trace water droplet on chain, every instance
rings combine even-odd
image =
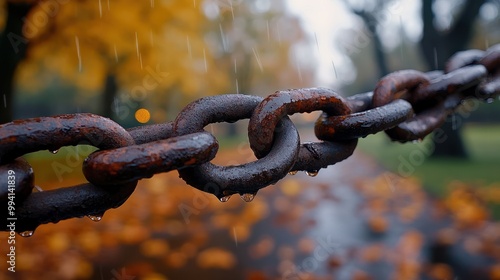
[[[296,169],[295,171],[292,171],[288,172],[289,175],[293,175],[292,176],[297,174],[298,172]]]
[[[311,177],[316,177],[319,173],[319,171],[317,170],[314,170],[310,171],[305,171],[306,174]]]
[[[247,202],[251,202],[255,198],[255,194],[250,193],[246,193],[244,194],[240,194],[240,198],[244,201]]]
[[[53,154],[57,154],[59,150],[60,149],[56,149],[52,150],[48,150]]]
[[[29,237],[33,236],[34,232],[35,231],[22,231],[24,232],[20,232],[19,235],[23,237]]]
[[[231,198],[231,195],[227,195],[222,197],[221,197],[218,199],[222,202],[226,202],[230,200],[229,199]]]
[[[87,217],[91,220],[95,222],[98,222],[102,220],[102,215],[88,215]]]

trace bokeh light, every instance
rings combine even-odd
[[[136,120],[140,123],[147,123],[150,119],[151,116],[149,111],[147,109],[141,108],[135,112],[135,116]]]

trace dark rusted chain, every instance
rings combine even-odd
[[[326,114],[322,114],[315,124],[315,134],[319,139],[329,141],[334,141],[355,139],[365,137],[370,134],[374,134],[394,127],[407,120],[413,116],[413,112],[411,104],[404,100],[396,100],[386,105],[365,111],[363,111],[348,115],[336,116],[330,116]]]
[[[374,91],[373,96],[372,107],[379,107],[385,105],[398,98],[398,93],[405,93],[414,89],[420,86],[427,86],[430,82],[426,74],[415,70],[400,70],[392,73],[382,78],[377,84]]]
[[[348,115],[351,111],[345,100],[333,90],[321,88],[308,88],[306,89],[294,89],[276,92],[263,100],[255,109],[250,120],[248,128],[248,134],[250,145],[257,158],[262,158],[268,154],[273,144],[274,138],[274,133],[277,124],[283,117],[297,113],[307,113],[318,110],[321,110],[330,115]],[[292,169],[292,171],[304,170],[312,173],[316,172],[320,169],[336,163],[343,160],[352,154],[356,145],[352,143],[348,145],[344,144],[338,147],[334,145],[323,142],[307,143],[307,145],[301,145],[297,161],[303,169],[299,169],[297,163]],[[341,147],[346,147],[347,151],[339,151]]]
[[[134,144],[134,140],[126,130],[111,120],[97,115],[84,113],[80,114],[62,115],[51,117],[44,117],[19,120],[0,125],[0,163],[4,163],[27,153],[43,150],[47,150],[56,151],[63,146],[76,145],[86,143],[104,149],[115,148]]]
[[[132,128],[127,129],[127,131],[131,136],[134,140],[136,144],[142,144],[151,142],[161,140],[167,139],[173,137],[173,122],[167,122],[165,123],[157,124],[140,126]]]
[[[448,73],[463,67],[471,65],[476,64],[484,57],[485,53],[485,51],[474,49],[470,49],[472,50],[468,50],[455,53],[454,55],[450,57],[445,66],[445,72]]]
[[[263,137],[266,150],[272,145],[269,153],[256,161],[242,165],[222,167],[203,162],[212,158],[216,151],[214,137],[202,129],[209,123],[226,121],[231,122],[250,117],[263,98],[253,96],[231,95],[203,98],[188,105],[177,118],[175,122],[134,128],[127,131],[108,119],[89,114],[79,114],[22,120],[0,125],[0,170],[12,170],[16,173],[16,205],[17,231],[32,230],[42,223],[54,222],[72,217],[88,215],[99,216],[107,209],[121,205],[134,190],[137,178],[150,177],[153,173],[177,169],[186,182],[202,190],[216,194],[222,201],[226,201],[229,194],[238,193],[248,202],[258,190],[283,178],[289,170],[310,170],[319,160],[334,163],[334,158],[346,158],[352,153],[359,137],[396,125],[385,132],[395,140],[403,142],[421,139],[445,122],[446,118],[465,100],[471,98],[492,101],[500,92],[500,45],[494,45],[485,52],[477,51],[457,53],[448,63],[446,76],[442,71],[421,72],[410,70],[395,72],[385,77],[379,82],[375,91],[348,97],[341,102],[350,111],[338,116],[327,108],[315,128],[320,138],[333,140],[319,145],[315,143],[304,143],[299,152],[299,138],[296,129],[286,115],[296,112],[306,112],[340,104],[328,104],[325,100],[300,96],[312,89],[293,90],[300,100],[291,100],[290,95],[270,97],[259,106],[267,108],[263,113],[262,124],[253,126],[259,135]],[[30,152],[46,149],[54,151],[64,145],[91,144],[107,151],[97,151],[87,159],[85,174],[97,172],[99,176],[89,179],[100,185],[89,184],[37,193],[30,193],[33,186],[31,169],[25,163],[13,162],[17,157]],[[1,211],[1,218],[7,219],[8,212]],[[22,166],[19,173],[12,164]],[[408,119],[411,114],[411,106],[416,114]],[[118,186],[100,187],[119,183],[123,183]],[[121,160],[130,160],[126,165]],[[6,197],[0,193],[0,200]],[[195,138],[204,139],[200,143]],[[349,141],[337,139],[353,139]]]
[[[107,190],[88,183],[66,188],[62,188],[40,192],[35,192],[30,195],[23,201],[21,205],[16,206],[15,215],[17,219],[15,223],[17,232],[34,231],[40,224],[55,223],[67,219],[77,217],[82,217],[88,215],[100,217],[108,210],[112,208],[116,208],[123,204],[126,200],[134,191],[137,182],[122,185],[118,188],[113,190]],[[7,223],[2,223],[0,230],[8,230],[6,227]],[[7,217],[0,217],[4,222]]]
[[[64,146],[83,144],[90,144],[99,148],[106,149],[118,148],[134,144],[134,141],[128,132],[116,123],[106,118],[91,114],[75,114],[71,115],[62,115],[51,117],[35,118],[11,122],[0,126],[0,152],[3,161],[32,152],[47,149],[55,151]],[[73,187],[57,189],[40,193],[32,193],[16,207],[16,231],[34,230],[40,224],[59,221],[68,218],[101,213],[108,209],[121,205],[133,191],[137,182],[116,185],[113,191],[103,190],[89,183]]]
[[[500,73],[494,77],[482,83],[478,86],[477,91],[475,95],[475,97],[485,100],[489,101],[496,97],[500,95]]]
[[[358,94],[351,96],[350,96],[345,99],[347,104],[351,109],[352,113],[356,113],[359,112],[364,111],[372,107],[373,92],[367,92],[365,93]]]
[[[408,99],[412,104],[416,104],[420,102],[439,101],[444,100],[449,95],[453,93],[460,92],[477,85],[488,75],[487,71],[485,67],[481,65],[471,65],[460,68],[439,77],[439,78],[432,80],[430,84],[418,87],[415,92],[410,95]]]
[[[27,161],[21,158],[18,158],[11,162],[0,166],[0,204],[7,206],[8,198],[15,199],[15,203],[23,201],[31,193],[34,186],[34,174],[32,168]],[[6,208],[1,211],[8,210]]]
[[[224,202],[228,196],[238,192],[245,201],[250,201],[259,189],[275,183],[286,175],[291,169],[297,159],[299,148],[299,138],[298,133],[289,118],[285,116],[279,124],[272,149],[266,156],[253,162],[235,166],[218,166],[209,162],[197,166],[180,169],[179,174],[188,184],[206,192],[212,193]],[[250,117],[256,106],[263,100],[259,97],[235,94],[203,98],[188,105],[178,116],[174,124],[174,132],[178,135],[182,135],[202,131],[207,124],[218,122],[231,122]]]
[[[403,143],[410,141],[422,140],[426,136],[444,124],[448,116],[460,105],[463,100],[461,93],[457,93],[447,97],[447,98],[436,106],[421,112],[409,120],[404,122],[392,129],[386,130],[387,135],[394,140]]]
[[[196,133],[192,134],[136,145],[110,150],[97,151],[88,156],[83,165],[83,172],[87,180],[92,183],[101,186],[107,186],[114,188],[117,183],[121,183],[132,182],[140,179],[152,177],[155,174],[181,168],[187,166],[197,165],[208,161],[214,158],[218,148],[218,141],[209,133]]]
[[[500,44],[497,44],[487,49],[484,56],[478,63],[486,67],[489,73],[492,74],[496,73],[496,72],[500,71]]]
[[[444,71],[440,70],[435,70],[431,71],[425,72],[425,74],[429,80],[430,81],[436,79],[445,74]]]

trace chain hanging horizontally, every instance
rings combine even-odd
[[[163,172],[178,170],[180,177],[193,187],[213,194],[224,202],[233,194],[239,194],[245,202],[251,201],[259,189],[276,183],[288,174],[304,171],[314,177],[320,169],[348,158],[356,147],[358,138],[385,131],[392,140],[402,142],[420,140],[441,126],[452,113],[467,99],[490,101],[500,95],[500,45],[495,45],[485,51],[471,50],[460,52],[451,57],[443,71],[421,72],[413,70],[404,70],[391,73],[380,80],[373,91],[344,98],[333,90],[322,88],[291,89],[277,92],[264,98],[257,96],[234,94],[206,97],[193,102],[184,108],[173,122],[137,127],[126,130],[111,120],[92,114],[74,114],[18,120],[0,125],[0,201],[10,206],[0,216],[5,220],[16,220],[16,231],[27,237],[40,225],[74,217],[90,216],[97,220],[107,210],[122,205],[133,192],[139,180]],[[34,151],[47,150],[55,152],[63,146],[89,144],[99,149],[88,156],[83,163],[83,173],[89,183],[70,187],[34,193],[34,174],[30,164],[20,157]],[[218,151],[218,141],[203,127],[216,122],[234,122],[245,118],[250,119],[248,133],[250,145],[257,159],[253,162],[235,166],[218,166],[210,163]],[[301,144],[298,132],[288,115],[314,111],[324,111],[316,122],[314,129],[319,142]],[[5,223],[0,230],[9,230]]]

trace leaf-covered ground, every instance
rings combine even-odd
[[[421,183],[413,179],[405,179],[384,171],[371,159],[360,153],[343,162],[322,171],[314,179],[302,173],[287,177],[276,185],[261,190],[252,202],[246,203],[236,196],[224,203],[185,184],[175,172],[161,174],[140,182],[135,192],[123,206],[105,213],[101,221],[95,222],[86,217],[40,226],[31,238],[16,237],[16,273],[7,272],[7,262],[0,262],[0,279],[253,279],[457,279],[500,279],[500,224],[490,221],[487,209],[471,188],[457,181],[455,191],[443,201],[431,200],[422,189]],[[249,149],[238,149],[238,152],[226,151],[216,157],[219,164],[230,164],[248,159]],[[6,234],[2,231],[0,252],[4,259],[7,253]]]

